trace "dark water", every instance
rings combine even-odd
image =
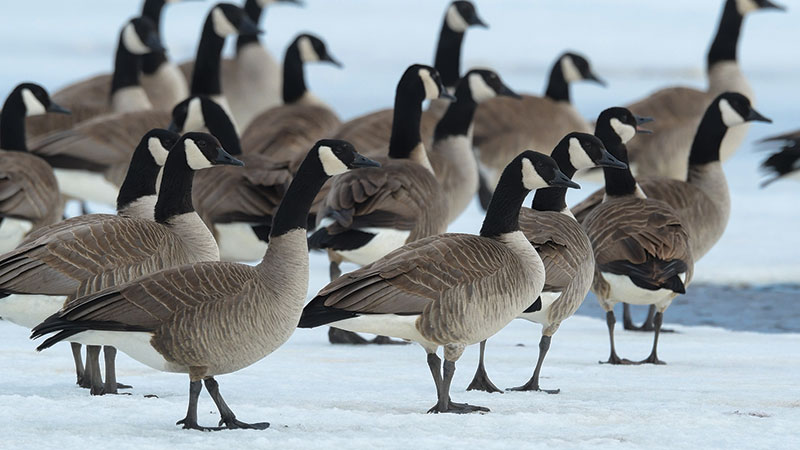
[[[677,296],[664,315],[664,324],[675,323],[686,325],[707,325],[725,328],[730,330],[763,332],[772,333],[800,332],[800,285],[733,286],[706,284],[692,284],[685,295]],[[576,314],[596,317],[604,317],[604,313],[595,296],[590,293]],[[647,306],[632,306],[632,314],[636,325],[640,325],[647,313]],[[619,325],[622,321],[622,306],[618,305],[614,308]]]

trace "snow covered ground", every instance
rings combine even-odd
[[[782,448],[797,440],[800,415],[800,334],[762,334],[670,325],[681,333],[663,335],[660,356],[671,364],[661,367],[608,367],[595,363],[607,356],[607,330],[594,309],[595,318],[574,317],[556,335],[543,372],[543,387],[561,387],[560,395],[464,393],[477,359],[477,348],[469,349],[459,364],[452,391],[454,399],[491,407],[486,416],[453,417],[422,414],[434,403],[434,392],[422,350],[416,346],[384,348],[344,348],[328,346],[323,330],[301,330],[275,354],[246,370],[220,378],[222,392],[242,420],[273,422],[268,432],[180,433],[173,423],[184,416],[188,390],[185,377],[158,373],[120,355],[119,379],[134,385],[133,396],[93,398],[73,385],[72,362],[65,344],[38,355],[24,330],[0,320],[0,404],[5,420],[0,421],[0,448],[157,447],[215,448],[228,444],[283,448],[410,448],[445,448],[463,444],[492,448],[556,445],[567,447],[729,447]],[[491,65],[519,92],[542,92],[551,60],[568,47],[585,53],[610,86],[578,85],[572,90],[576,105],[589,118],[608,106],[624,104],[668,84],[704,85],[704,55],[718,18],[720,1],[675,0],[671,2],[476,0],[481,15],[492,28],[471,30],[465,42],[465,66]],[[696,282],[736,285],[800,283],[799,184],[779,183],[761,191],[757,166],[765,155],[752,150],[755,139],[798,127],[800,52],[795,44],[800,1],[785,0],[789,13],[757,13],[747,19],[739,52],[741,63],[758,96],[758,109],[776,122],[772,125],[753,124],[748,141],[726,167],[734,206],[729,227],[719,244],[696,266]],[[310,87],[347,118],[391,104],[397,77],[410,62],[431,62],[445,1],[307,0],[303,9],[280,5],[267,11],[265,40],[276,56],[298,31],[311,31],[323,37],[346,68],[312,67],[308,74]],[[119,24],[138,10],[140,0],[84,0],[73,2],[3,2],[0,18],[0,94],[23,80],[35,80],[54,90],[85,75],[109,70]],[[540,327],[517,321],[490,341],[487,365],[494,380],[501,387],[521,384],[529,377],[535,358]],[[200,23],[211,2],[191,2],[167,7],[164,26],[166,42],[174,59],[182,60],[194,54]],[[621,355],[637,359],[647,356],[652,336],[618,332]],[[327,262],[321,254],[311,254],[311,296],[327,282]],[[477,233],[483,215],[474,203],[450,230]],[[212,426],[217,420],[209,397],[201,397],[200,422]],[[797,290],[791,289],[781,307],[796,315]],[[588,184],[569,198],[572,204],[597,188]],[[734,313],[750,314],[747,298]]]

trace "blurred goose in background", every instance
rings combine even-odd
[[[100,75],[65,87],[53,94],[53,100],[70,109],[72,114],[68,116],[32,118],[28,120],[27,135],[33,137],[39,137],[55,131],[67,130],[79,123],[98,116],[114,112],[126,112],[152,109],[152,105],[140,82],[143,55],[153,52],[164,52],[155,24],[148,17],[138,17],[130,20],[123,27],[119,35],[113,74],[109,80],[108,75]]]
[[[54,175],[52,167],[45,161],[29,152],[26,141],[26,117],[43,115],[49,112],[69,114],[69,111],[52,101],[45,89],[34,83],[22,83],[15,87],[6,99],[0,117],[0,253],[4,253],[14,248],[32,231],[60,220],[63,210],[58,183]]]
[[[170,61],[165,52],[151,52],[142,57],[142,71],[141,82],[154,109],[165,110],[171,110],[179,102],[188,96],[189,92],[187,79],[174,62]],[[160,28],[163,7],[168,3],[174,3],[183,0],[145,0],[142,9],[142,16],[148,18],[154,23],[156,31],[161,35]]]
[[[489,27],[478,15],[475,6],[469,1],[453,1],[448,7],[443,21],[436,53],[434,67],[439,71],[447,92],[453,93],[460,76],[461,47],[466,31],[471,26]],[[393,116],[392,109],[383,109],[353,119],[343,124],[335,136],[350,142],[361,151],[368,151],[370,156],[381,156],[385,154],[387,143],[392,130]],[[429,144],[435,127],[447,108],[447,101],[439,101],[433,98],[429,109],[421,117],[421,135],[424,143]]]
[[[594,257],[589,239],[566,205],[567,187],[547,187],[536,190],[531,208],[520,208],[519,226],[526,239],[537,252],[543,261],[546,276],[543,290],[540,295],[519,317],[542,325],[542,334],[539,344],[539,357],[531,379],[523,385],[509,390],[524,391],[542,391],[553,394],[558,393],[559,389],[553,390],[540,389],[539,378],[544,359],[549,349],[552,337],[562,322],[572,316],[581,305],[591,286],[594,272]],[[612,156],[597,137],[587,133],[574,132],[565,136],[553,150],[551,156],[557,163],[560,170],[570,179],[579,170],[596,166],[623,169],[628,166]],[[484,366],[484,358],[486,341],[481,341],[479,366],[467,390],[480,390],[490,392],[501,392],[489,379]]]
[[[362,157],[345,141],[322,140],[312,149],[300,167],[274,219],[268,248],[258,266],[218,262],[199,262],[161,271],[76,300],[35,328],[32,338],[56,333],[37,348],[41,351],[66,338],[92,345],[114,345],[136,360],[157,370],[189,374],[190,396],[186,417],[177,423],[185,428],[209,431],[220,429],[201,427],[197,422],[198,398],[204,382],[220,413],[220,426],[227,428],[266,429],[270,424],[265,422],[250,424],[239,421],[220,395],[215,376],[238,371],[264,358],[286,342],[296,328],[307,295],[309,276],[309,261],[305,227],[310,206],[317,192],[326,179],[354,168],[375,166],[375,162]]]
[[[658,120],[652,125],[653,135],[641,137],[632,142],[629,148],[631,168],[639,177],[665,177],[686,181],[688,158],[695,132],[709,104],[720,94],[727,91],[738,92],[755,102],[753,91],[740,69],[737,58],[738,41],[744,19],[751,12],[768,9],[784,10],[784,8],[768,0],[725,0],[718,28],[707,55],[707,88],[703,90],[685,87],[670,87],[659,90],[647,97],[627,107],[636,114],[653,117]],[[727,133],[721,148],[720,159],[723,162],[730,158],[743,142],[749,127],[745,125],[732,129]]]
[[[192,183],[195,171],[226,164],[237,165],[243,164],[225,152],[213,136],[203,133],[187,133],[171,148],[164,164],[164,172],[152,218],[108,215],[89,215],[72,218],[66,225],[54,224],[52,233],[42,231],[37,238],[0,257],[0,294],[7,297],[1,301],[5,308],[17,311],[15,322],[30,328],[80,297],[164,268],[200,261],[219,261],[219,251],[212,235],[194,211],[191,196]],[[115,393],[117,389],[113,360],[116,351],[106,352],[106,386],[100,380],[97,362],[99,348],[87,349],[87,364],[91,365],[91,394]],[[155,169],[146,180],[134,171],[130,174],[143,183],[152,181]],[[152,152],[148,137],[147,150]]]
[[[761,186],[764,187],[780,179],[791,179],[800,180],[800,130],[764,139],[762,142],[779,142],[781,146],[779,151],[774,153],[766,160],[762,164],[762,168],[769,178],[764,181]]]
[[[545,269],[541,259],[520,230],[518,219],[522,202],[530,190],[549,186],[579,187],[562,173],[550,157],[527,150],[513,160],[504,171],[480,232],[480,236],[450,233],[425,238],[409,243],[369,265],[336,279],[320,291],[304,309],[298,327],[309,328],[327,324],[345,330],[388,335],[417,342],[427,351],[428,363],[437,390],[437,402],[428,413],[455,413],[488,412],[488,408],[452,402],[449,395],[456,362],[467,346],[483,341],[499,331],[530,305],[532,299],[538,298],[545,283]],[[444,347],[443,374],[441,360],[436,354],[439,345]]]
[[[552,68],[544,97],[523,94],[522,101],[499,98],[488,101],[476,113],[473,143],[479,158],[480,174],[480,188],[479,195],[482,207],[487,207],[502,170],[521,148],[553,149],[564,135],[572,131],[591,132],[590,124],[582,117],[571,103],[569,87],[570,83],[586,80],[606,85],[593,71],[588,60],[579,54],[568,52],[559,56]]]
[[[694,262],[692,255],[689,230],[673,208],[663,201],[647,197],[637,183],[630,169],[603,168],[605,179],[605,195],[602,202],[583,220],[582,224],[591,242],[595,259],[595,268],[592,289],[606,313],[610,342],[609,364],[634,364],[630,360],[618,358],[614,343],[614,305],[619,302],[644,305],[655,305],[657,309],[654,319],[655,335],[651,354],[640,363],[665,364],[657,357],[657,346],[664,313],[676,295],[683,294],[692,277]],[[647,122],[626,109],[617,107],[607,109],[600,114],[596,124],[595,135],[600,138],[608,151],[620,161],[627,162],[626,143],[636,135],[639,124]]]

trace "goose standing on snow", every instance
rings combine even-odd
[[[769,0],[725,0],[717,31],[707,55],[707,74],[708,86],[705,91],[686,87],[671,87],[662,89],[639,101],[628,106],[630,110],[639,115],[651,116],[657,119],[652,128],[654,132],[651,136],[642,136],[630,144],[629,151],[631,165],[637,176],[650,177],[665,177],[680,180],[686,180],[688,158],[695,132],[709,104],[720,94],[727,91],[740,92],[754,102],[753,91],[740,69],[737,59],[737,47],[742,24],[746,15],[752,12],[765,9],[784,9]],[[724,162],[731,157],[744,140],[749,127],[742,126],[728,131],[721,147],[720,160]]]
[[[474,146],[478,155],[481,174],[480,200],[483,207],[487,207],[500,174],[507,163],[514,158],[520,148],[553,149],[563,136],[572,131],[590,132],[591,128],[587,121],[581,116],[571,103],[569,87],[570,83],[586,80],[604,85],[603,81],[594,74],[588,60],[584,57],[575,53],[567,52],[560,56],[553,65],[544,97],[523,94],[522,101],[498,98],[489,101],[478,110],[475,117]]]
[[[546,276],[543,290],[540,295],[519,317],[542,325],[542,336],[539,343],[539,357],[532,376],[528,382],[510,390],[525,391],[542,391],[553,394],[560,391],[540,389],[539,375],[552,338],[562,322],[573,315],[582,303],[591,286],[594,270],[594,257],[589,239],[566,205],[566,187],[549,187],[536,190],[531,208],[522,208],[519,215],[520,230],[542,259]],[[579,170],[597,166],[624,169],[628,166],[613,157],[598,138],[590,134],[574,132],[565,136],[552,152],[551,156],[558,164],[560,170],[570,179]],[[482,341],[478,368],[467,390],[481,390],[489,392],[501,392],[489,379],[484,366],[484,357],[486,341]]]
[[[603,202],[592,211],[582,223],[592,244],[595,258],[595,269],[592,289],[606,313],[610,342],[609,364],[632,364],[628,359],[620,359],[615,350],[614,339],[615,320],[613,306],[619,302],[644,305],[655,305],[657,309],[654,319],[655,334],[651,355],[640,363],[665,364],[657,357],[657,346],[664,312],[677,294],[683,294],[692,277],[694,263],[691,252],[689,231],[673,208],[663,201],[647,198],[628,169],[604,168],[605,184],[605,196]],[[646,122],[624,108],[610,108],[601,113],[596,124],[595,135],[600,138],[609,152],[620,161],[627,162],[626,144],[636,133],[639,124]]]
[[[146,17],[138,17],[130,20],[123,27],[118,39],[113,74],[109,82],[103,74],[101,81],[94,78],[66,87],[53,94],[53,100],[70,109],[73,114],[62,117],[41,117],[33,118],[28,121],[28,136],[39,137],[55,131],[67,130],[84,121],[107,113],[138,111],[151,109],[152,105],[140,82],[143,55],[153,52],[164,52],[155,24]]]
[[[9,94],[4,104],[0,118],[0,253],[4,253],[14,248],[32,231],[60,220],[62,213],[62,207],[59,189],[52,167],[42,159],[28,152],[25,129],[25,118],[51,112],[69,114],[69,112],[51,100],[45,89],[33,83],[21,83]]]
[[[762,183],[762,188],[780,179],[791,179],[800,180],[800,131],[792,132],[766,139],[761,142],[773,142],[778,141],[782,143],[780,151],[774,153],[766,160],[762,164],[762,168],[769,178]]]
[[[461,48],[466,31],[471,26],[489,27],[478,15],[475,6],[469,1],[458,0],[451,3],[448,7],[443,21],[436,53],[434,67],[440,74],[447,92],[453,93],[460,76]],[[343,124],[335,137],[350,141],[358,148],[368,151],[370,156],[381,156],[385,154],[386,146],[392,131],[393,115],[392,109],[383,109],[353,119]],[[426,145],[430,142],[435,126],[447,108],[449,102],[433,99],[428,110],[423,113],[421,120],[421,135]]]
[[[91,293],[167,267],[200,261],[219,261],[219,251],[212,235],[194,211],[190,193],[195,171],[218,165],[242,165],[225,151],[214,137],[204,133],[187,133],[174,145],[166,159],[158,197],[154,210],[154,219],[106,215],[99,221],[93,215],[74,218],[68,228],[57,224],[53,226],[56,232],[46,233],[34,241],[28,242],[0,258],[0,295],[16,294],[14,302],[21,302],[19,323],[31,327],[64,306],[69,306],[75,297]],[[106,355],[107,378],[105,388],[93,379],[92,393],[117,392],[112,356]],[[90,364],[96,357],[97,348],[87,358]]]
[[[504,171],[479,236],[464,234],[445,234],[429,237],[407,244],[373,263],[337,279],[321,290],[305,308],[298,327],[309,328],[326,324],[354,332],[365,332],[397,337],[420,343],[428,354],[428,363],[437,389],[437,403],[428,413],[452,413],[487,412],[488,408],[451,402],[449,394],[456,363],[466,346],[483,341],[502,329],[540,295],[545,282],[545,270],[541,259],[520,230],[518,220],[521,205],[530,190],[550,186],[579,187],[558,170],[557,164],[550,157],[527,150],[512,161]],[[440,345],[444,347],[443,375],[441,361],[435,353]]]
[[[305,226],[310,206],[318,190],[327,178],[353,168],[373,166],[377,164],[359,155],[349,143],[324,139],[313,148],[300,168],[275,216],[269,246],[258,266],[218,262],[199,262],[161,271],[80,299],[34,328],[33,338],[56,332],[39,347],[40,351],[65,338],[96,345],[114,345],[133,358],[157,370],[189,374],[189,405],[186,417],[177,423],[186,428],[204,430],[220,429],[201,427],[197,421],[197,404],[203,381],[219,411],[221,424],[228,428],[265,429],[269,423],[249,424],[239,421],[220,395],[215,376],[235,372],[260,360],[282,345],[292,335],[300,317],[308,289],[309,265]]]

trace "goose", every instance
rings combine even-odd
[[[176,64],[168,59],[165,52],[151,52],[142,57],[142,70],[141,83],[154,109],[163,110],[171,110],[179,102],[188,96],[189,92],[187,80]],[[145,0],[142,9],[142,16],[148,18],[154,23],[156,31],[160,32],[162,9],[168,3],[172,3],[181,0]]]
[[[261,43],[257,35],[239,35],[236,44],[236,52],[234,58],[224,60],[222,67],[222,89],[230,105],[235,120],[243,129],[247,129],[253,118],[262,112],[281,104],[282,73],[280,65],[265,47]],[[253,23],[258,24],[265,8],[272,3],[284,3],[302,6],[301,0],[245,0],[244,10]]]
[[[201,427],[197,421],[197,402],[203,383],[217,405],[221,417],[220,424],[228,428],[268,428],[268,422],[249,424],[239,421],[220,395],[216,376],[237,371],[260,360],[282,345],[292,335],[300,317],[308,288],[309,266],[305,227],[310,206],[317,191],[328,177],[356,168],[373,166],[377,164],[358,154],[350,144],[342,141],[322,140],[315,145],[300,168],[275,216],[270,238],[270,245],[258,266],[220,262],[199,262],[157,272],[77,300],[35,327],[32,338],[56,332],[39,346],[39,351],[67,338],[95,345],[113,345],[138,361],[157,370],[188,374],[190,383],[189,407],[185,418],[177,423],[185,428],[203,430],[220,429]]]
[[[332,133],[341,123],[335,111],[307,90],[304,71],[306,64],[312,62],[328,62],[338,67],[343,67],[330,54],[324,41],[316,36],[304,33],[297,36],[286,50],[283,67],[283,105],[271,108],[261,113],[253,119],[242,135],[242,145],[244,153],[253,154],[265,154],[278,161],[284,161],[292,163],[295,169],[304,158],[308,148],[316,141]]]
[[[265,155],[255,154],[243,154],[233,123],[223,108],[205,96],[193,97],[176,107],[171,128],[177,131],[206,131],[218,138],[229,153],[244,162],[244,167],[227,167],[212,171],[199,172],[196,176],[193,191],[193,200],[198,214],[215,236],[220,250],[220,259],[224,261],[258,261],[266,250],[273,215],[285,193],[292,176],[287,163],[276,161]]]
[[[69,116],[32,118],[28,120],[28,137],[38,137],[52,132],[67,130],[79,123],[97,116],[114,112],[127,112],[151,109],[152,105],[140,83],[140,74],[143,56],[152,52],[164,52],[155,24],[148,17],[137,17],[127,21],[119,35],[114,66],[114,72],[110,79],[102,75],[66,87],[53,94],[53,100],[70,109],[73,113]]]
[[[469,1],[452,1],[446,10],[442,25],[435,57],[434,67],[439,71],[447,92],[453,93],[460,76],[461,49],[465,33],[470,26],[488,28],[487,24],[479,17],[473,3]],[[382,109],[353,119],[343,124],[335,137],[351,141],[358,149],[371,150],[367,155],[374,156],[381,156],[385,154],[386,144],[389,140],[392,129],[393,117],[393,109]],[[433,99],[429,108],[422,116],[421,125],[421,133],[424,142],[429,143],[436,124],[447,108],[447,102]]]
[[[4,253],[16,247],[30,232],[59,220],[63,209],[57,182],[52,169],[45,161],[29,152],[26,141],[25,124],[26,117],[45,114],[49,112],[69,114],[69,111],[52,101],[45,89],[34,83],[22,83],[15,87],[6,99],[0,117],[0,253]]]
[[[638,115],[652,116],[658,119],[652,127],[654,133],[632,142],[629,148],[630,162],[637,175],[647,177],[665,177],[680,180],[686,180],[688,159],[694,134],[709,104],[720,94],[727,91],[740,92],[754,102],[753,91],[740,69],[737,59],[737,47],[743,19],[751,12],[768,9],[785,9],[769,0],[725,0],[718,28],[707,55],[707,72],[708,86],[705,90],[683,87],[670,87],[662,89],[626,107]],[[726,136],[721,148],[721,162],[729,159],[743,142],[749,127],[743,126],[730,131]]]
[[[570,83],[586,80],[602,85],[606,84],[592,71],[590,63],[585,57],[573,52],[567,52],[559,56],[552,68],[544,97],[523,94],[522,101],[500,98],[489,100],[476,113],[473,143],[479,157],[480,177],[480,199],[482,206],[486,208],[503,167],[514,157],[520,148],[553,149],[563,136],[571,131],[591,132],[590,126],[571,103],[569,88]]]
[[[752,108],[750,100],[744,94],[728,92],[719,95],[708,107],[699,125],[687,159],[688,175],[684,177],[686,181],[662,177],[640,178],[638,185],[646,197],[666,202],[676,212],[690,237],[691,254],[695,262],[700,260],[719,240],[726,229],[730,213],[730,198],[728,186],[721,164],[721,151],[729,133],[752,121],[772,122]],[[604,190],[598,190],[572,209],[580,223],[604,200]],[[640,327],[633,326],[629,307],[625,307],[623,313],[625,328],[637,331],[652,331],[654,326],[655,306],[651,306],[644,324]]]
[[[664,313],[675,296],[683,294],[692,277],[694,262],[691,250],[690,231],[672,207],[663,201],[647,197],[637,183],[629,169],[604,168],[605,184],[605,195],[601,204],[592,210],[582,223],[593,249],[595,262],[594,278],[591,289],[606,313],[610,344],[609,364],[633,364],[630,360],[618,358],[614,343],[614,330],[615,320],[613,306],[618,302],[656,306],[657,312],[654,317],[655,335],[650,356],[639,363],[664,364],[657,356],[657,346]],[[597,120],[595,132],[610,153],[619,160],[627,163],[626,143],[637,133],[638,125],[645,122],[625,108],[616,107],[603,110]]]
[[[761,142],[771,142],[778,141],[782,142],[780,151],[774,153],[767,158],[762,164],[762,168],[769,178],[764,181],[761,186],[764,187],[780,179],[791,179],[800,180],[800,131],[793,132],[765,139]]]
[[[0,295],[17,294],[14,302],[22,302],[16,323],[31,327],[60,309],[62,305],[69,306],[75,298],[168,267],[200,261],[219,261],[219,251],[213,237],[194,211],[191,198],[191,190],[194,172],[217,165],[241,165],[241,162],[230,156],[213,136],[203,133],[187,133],[174,145],[166,159],[157,202],[154,208],[154,220],[144,218],[107,215],[100,220],[92,216],[76,217],[68,228],[55,224],[55,233],[45,233],[38,239],[21,246],[0,258]],[[117,392],[112,355],[110,372],[108,355],[106,359],[107,371],[106,386],[93,384],[91,393]],[[88,362],[95,361],[98,348],[86,358]]]
[[[542,334],[539,344],[539,357],[532,376],[525,384],[508,390],[523,391],[541,391],[556,395],[560,390],[540,389],[539,375],[553,336],[563,321],[572,316],[581,305],[591,286],[595,263],[589,239],[566,205],[566,187],[549,187],[536,190],[531,207],[520,209],[519,226],[526,239],[542,259],[546,274],[544,287],[538,299],[528,306],[518,317],[542,325]],[[605,148],[602,142],[594,135],[578,132],[573,132],[566,135],[553,150],[551,154],[561,171],[570,179],[579,170],[595,166],[625,169],[627,165],[614,158]],[[484,359],[486,341],[481,341],[479,366],[467,389],[491,392],[502,392],[490,380],[485,370]]]
[[[320,291],[304,309],[298,327],[305,328],[328,325],[353,332],[365,332],[397,337],[419,343],[424,348],[437,391],[437,402],[428,413],[447,413],[489,412],[488,408],[452,402],[449,393],[456,362],[467,346],[485,340],[500,330],[530,305],[531,300],[539,296],[545,283],[545,270],[541,259],[520,230],[518,221],[521,205],[530,190],[546,187],[580,187],[559,170],[556,163],[548,156],[531,151],[525,151],[509,163],[503,174],[479,235],[449,233],[425,238],[409,243],[369,265],[336,279]],[[436,353],[439,345],[444,347],[444,365]]]

